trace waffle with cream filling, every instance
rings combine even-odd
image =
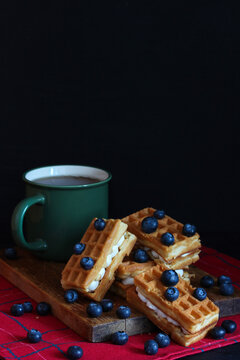
[[[201,246],[199,234],[197,233],[190,237],[185,236],[182,232],[183,228],[183,224],[166,215],[162,219],[158,219],[158,228],[153,233],[145,233],[141,228],[142,219],[153,215],[156,209],[150,208],[145,208],[122,219],[122,221],[128,224],[128,229],[137,236],[138,241],[144,249],[153,253],[152,258],[154,257],[154,262],[163,262],[167,267],[177,269],[185,267],[198,260],[198,254]],[[174,237],[175,240],[173,245],[169,246],[162,244],[161,239],[162,234],[167,232],[170,232]]]
[[[153,323],[164,331],[171,335],[174,341],[186,346],[203,338],[209,329],[215,326],[219,316],[219,309],[214,303],[207,298],[201,301],[192,296],[194,288],[180,277],[178,282],[175,286],[179,291],[179,295],[178,299],[172,302],[168,301],[164,295],[167,288],[161,281],[161,277],[163,269],[160,265],[156,265],[147,271],[139,275],[134,278],[135,289],[132,288],[127,291],[127,300],[135,306],[139,310],[145,314]]]
[[[143,272],[149,269],[153,266],[155,265],[154,261],[149,261],[142,263],[140,263],[129,260],[130,261],[123,261],[119,266],[116,272],[116,279],[112,285],[110,289],[113,292],[121,296],[122,297],[126,298],[126,293],[129,288],[133,286],[134,286],[134,277]]]
[[[75,289],[87,297],[94,300],[99,301],[103,298],[108,289],[109,289],[115,278],[115,272],[125,256],[129,255],[136,241],[136,236],[127,231],[127,225],[119,220],[110,219],[106,220],[106,227],[101,231],[96,230],[94,226],[95,218],[91,222],[82,239],[81,243],[85,244],[85,248],[81,255],[72,254],[62,273],[61,285],[65,289]],[[80,262],[83,257],[91,257],[94,261],[94,265],[92,269],[86,270],[81,266]]]

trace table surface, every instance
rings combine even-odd
[[[206,351],[193,355],[182,357],[182,359],[197,360],[205,359],[209,360],[214,359],[230,359],[234,360],[239,359],[240,347],[240,342],[232,345],[221,347],[210,351]],[[233,258],[231,262],[231,258],[219,253],[212,249],[212,253],[210,253],[210,258],[208,255],[206,261],[207,266],[211,268],[212,265],[210,260],[212,255],[217,258],[223,265],[224,270],[223,273],[227,274],[227,269],[231,267],[236,268],[236,272],[240,270],[239,263],[233,263],[234,259]],[[41,358],[45,359],[43,351],[39,353],[40,357],[35,357],[35,355],[30,355],[25,354],[25,356],[19,356],[19,357],[14,354],[10,355],[10,353],[6,350],[6,356],[4,352],[4,359],[18,359],[22,358],[30,359]],[[11,332],[10,325],[8,328],[7,322],[0,325],[0,330],[2,330],[6,333],[7,332]],[[143,353],[139,353],[139,359],[148,358],[148,356]],[[87,358],[91,360],[94,357],[88,356],[91,354],[87,354],[87,348],[85,352]],[[103,350],[104,343],[99,345],[99,351]],[[239,286],[239,284],[236,284],[236,281],[240,281],[235,277],[235,285]],[[216,276],[218,274],[214,273],[214,267],[211,273]],[[59,358],[64,358],[60,352],[57,354],[60,355]],[[125,351],[124,357],[128,356]],[[138,358],[137,354],[133,359]],[[51,356],[46,358],[51,360]],[[85,341],[85,346],[89,346],[88,345]],[[64,330],[68,332],[68,328]],[[0,341],[1,339],[1,331],[0,333]],[[161,357],[159,352],[159,354],[159,360]],[[224,263],[227,266],[224,268]],[[31,328],[30,325],[26,327]],[[110,355],[109,359],[113,357]],[[25,294],[21,294],[22,297]],[[155,356],[154,359],[158,359]],[[203,258],[204,256],[204,250],[203,253]],[[11,333],[12,337],[13,333]],[[203,265],[204,267],[204,260]],[[16,297],[15,300],[16,303]],[[237,325],[240,326],[240,324]],[[110,354],[113,355],[113,353]],[[56,357],[53,358],[56,359]]]

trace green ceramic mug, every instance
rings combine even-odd
[[[38,168],[25,172],[23,177],[26,187],[26,198],[19,203],[14,210],[11,223],[13,238],[16,244],[31,251],[39,257],[47,260],[60,261],[67,261],[73,252],[73,247],[75,243],[79,242],[89,224],[94,217],[108,217],[108,184],[112,177],[109,172],[101,169],[87,166],[73,165],[57,165]]]

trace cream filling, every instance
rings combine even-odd
[[[165,263],[167,262],[158,254],[158,253],[153,250],[151,250],[151,252],[152,256],[156,259],[158,259]],[[178,257],[185,257],[189,255],[191,253],[189,252],[184,254],[183,254]]]
[[[107,256],[105,265],[104,266],[99,272],[98,277],[93,281],[90,284],[86,290],[88,292],[92,292],[96,290],[99,285],[100,281],[101,281],[105,274],[106,268],[111,264],[112,260],[116,255],[119,251],[119,248],[122,244],[125,239],[126,232],[120,239],[116,245],[112,247],[112,252]]]
[[[138,296],[142,302],[143,301],[146,305],[146,306],[152,310],[156,313],[158,317],[166,318],[168,322],[169,322],[176,326],[180,327],[183,333],[185,334],[189,334],[189,332],[187,332],[184,328],[183,329],[179,323],[167,315],[159,309],[146,298],[142,295],[138,287],[136,287],[136,289]]]
[[[134,278],[129,276],[129,277],[126,278],[121,280],[121,284],[122,283],[125,285],[134,285]]]
[[[182,277],[184,272],[183,269],[177,269],[179,270],[175,270],[175,271],[178,275]]]

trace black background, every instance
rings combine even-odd
[[[239,96],[240,24],[235,1],[179,1],[163,2],[147,0],[135,3],[124,1],[101,2],[97,1],[45,2],[6,2],[1,15],[4,26],[2,81],[2,106],[3,112],[0,135],[2,208],[0,223],[2,231],[1,246],[11,241],[10,221],[12,210],[25,193],[21,178],[23,172],[34,167],[56,164],[77,164],[92,165],[110,170],[113,176],[110,186],[110,217],[121,217],[147,206],[165,209],[169,215],[181,221],[195,224],[204,244],[238,257],[240,248],[239,213]]]

